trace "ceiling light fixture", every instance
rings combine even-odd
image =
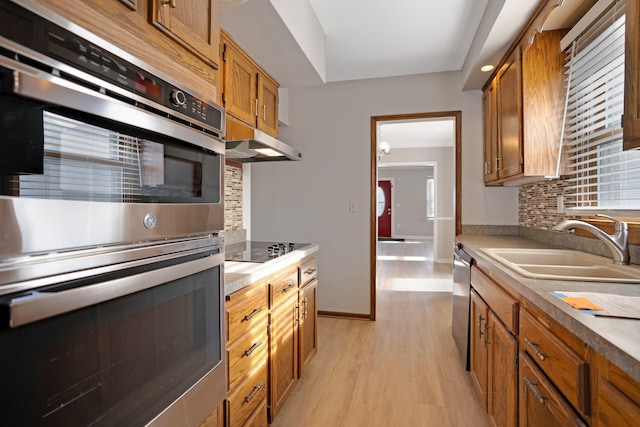
[[[483,72],[489,72],[493,70],[494,68],[494,66],[492,65],[485,65],[480,68],[480,70]]]
[[[390,154],[390,147],[389,143],[385,141],[381,141],[378,145],[378,157],[379,161],[383,156]]]

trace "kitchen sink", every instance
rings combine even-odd
[[[608,258],[574,250],[560,249],[525,249],[503,248],[481,248],[480,250],[502,264],[514,270],[523,276],[537,279],[560,280],[593,281],[627,283],[640,283],[640,267],[616,265]]]

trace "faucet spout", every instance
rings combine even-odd
[[[576,229],[582,229],[593,234],[604,243],[611,252],[614,264],[628,265],[630,262],[630,257],[628,243],[628,223],[616,219],[606,215],[599,214],[596,216],[608,218],[613,221],[615,225],[614,233],[610,235],[589,223],[578,220],[565,220],[556,225],[553,229],[555,231],[566,231]]]

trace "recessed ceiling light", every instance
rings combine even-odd
[[[494,66],[492,65],[485,65],[481,67],[481,71],[484,72],[488,72],[493,70],[494,68]]]

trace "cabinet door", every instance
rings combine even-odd
[[[471,294],[470,321],[470,372],[471,378],[485,410],[487,409],[487,382],[488,378],[487,374],[488,364],[488,349],[489,341],[486,335],[488,324],[488,307],[480,297],[472,289]]]
[[[536,427],[540,426],[549,427],[586,427],[585,423],[581,420],[561,395],[546,378],[544,374],[537,368],[527,354],[520,353],[519,384],[520,400],[519,413],[519,427]]]
[[[488,412],[490,424],[495,427],[515,427],[517,420],[517,384],[518,380],[517,371],[517,341],[495,316],[493,312],[489,311],[487,336],[489,341],[488,366]]]
[[[278,85],[270,79],[262,74],[258,72],[257,81],[258,104],[259,106],[257,128],[276,138],[278,135]]]
[[[299,335],[300,358],[299,365],[299,376],[302,377],[317,352],[317,281],[315,280],[302,288],[299,293],[300,314]]]
[[[256,126],[257,102],[256,88],[257,70],[254,64],[250,59],[231,44],[225,43],[224,48],[224,106],[228,112],[252,127]]]
[[[216,407],[208,417],[201,423],[199,427],[224,427],[222,403],[220,406]]]
[[[624,149],[630,149],[640,147],[640,6],[638,0],[627,0],[626,5],[625,44],[625,75],[624,108],[623,132],[624,138]]]
[[[151,0],[152,10],[151,18],[152,24],[158,28],[164,33],[218,70],[219,52],[219,33],[220,29],[219,18],[219,0]]]
[[[298,379],[298,334],[299,306],[296,292],[292,297],[284,301],[270,313],[270,323],[269,350],[270,354],[269,367],[269,377],[270,381],[269,392],[269,402],[270,406],[269,417],[270,423],[274,420],[295,387]]]
[[[497,161],[498,157],[498,135],[496,103],[496,98],[497,94],[495,82],[492,82],[488,88],[484,91],[482,99],[483,119],[484,167],[483,171],[485,183],[491,182],[498,179]]]
[[[516,48],[506,61],[497,76],[497,91],[499,154],[499,164],[498,175],[500,179],[523,173],[522,115],[522,89],[520,48]]]
[[[600,354],[597,354],[597,394],[596,412],[594,417],[597,421],[597,427],[637,427],[640,423],[640,384],[627,374]]]

